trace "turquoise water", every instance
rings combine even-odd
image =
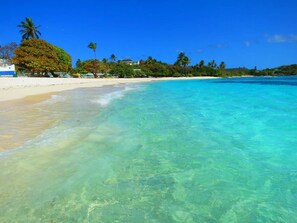
[[[46,117],[54,117],[56,121],[51,127],[19,148],[1,153],[0,160],[0,222],[229,222],[297,222],[297,77],[279,77],[277,78],[249,78],[159,82],[99,89],[79,89],[58,94],[46,101],[30,106],[40,110],[40,122]]]

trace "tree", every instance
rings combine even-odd
[[[40,39],[39,38],[39,37],[41,34],[39,30],[37,29],[41,26],[36,26],[33,22],[31,18],[26,17],[24,22],[23,20],[18,26],[18,27],[23,28],[20,31],[20,32],[22,35],[22,40],[26,40],[32,38]]]
[[[180,52],[175,63],[175,65],[181,66],[182,62],[183,58],[184,60],[185,53],[181,52],[181,54]]]
[[[208,63],[208,67],[214,69],[218,68],[217,67],[217,65],[215,61],[216,60],[212,60],[212,61]]]
[[[186,56],[184,52],[183,52],[179,53],[179,54],[175,63],[175,65],[180,66],[184,67],[183,68],[183,74],[186,75],[187,69],[186,71],[186,66],[190,64],[190,59]]]
[[[117,61],[116,60],[116,58],[115,54],[112,54],[110,57],[110,61],[113,62]]]
[[[219,66],[220,71],[221,70],[225,70],[226,67],[225,62],[221,62]]]
[[[149,56],[147,60],[146,61],[147,64],[152,64],[156,62],[155,58],[154,60],[152,56]]]
[[[17,48],[17,44],[14,42],[12,42],[8,44],[3,46],[0,46],[0,59],[4,59],[11,60],[12,56],[13,57],[15,49]]]
[[[82,66],[82,62],[79,58],[76,62],[76,68],[78,68]]]
[[[71,73],[75,74],[79,73],[80,74],[86,74],[87,72],[85,68],[85,61],[81,61],[79,58],[76,62],[76,66],[74,69],[73,68]]]
[[[111,64],[111,74],[118,76],[120,78],[133,77],[134,73],[132,66],[126,64],[120,63],[115,63]]]
[[[222,77],[226,77],[228,75],[225,69],[226,69],[226,65],[225,62],[221,62],[219,66],[218,67],[218,71],[217,69],[216,75]]]
[[[109,67],[107,63],[104,63],[96,59],[94,60],[89,60],[85,61],[85,67],[86,71],[92,73],[96,79],[97,77],[98,79],[98,73],[100,72],[106,74],[109,69]]]
[[[176,60],[175,65],[181,66],[185,67],[190,64],[190,59],[186,56],[184,52],[183,52],[179,53],[179,54],[177,58],[177,62]]]
[[[88,48],[92,49],[94,52],[94,57],[95,55],[94,59],[96,60],[96,54],[97,44],[93,42],[90,42],[88,46]]]
[[[71,56],[62,49],[55,46],[43,40],[32,38],[33,39],[24,40],[21,44],[15,51],[15,57],[12,58],[12,62],[17,65],[18,69],[23,71],[30,72],[32,76],[36,74],[39,76],[46,76],[50,73],[65,71],[64,72],[71,70]]]
[[[93,74],[95,78],[98,78],[98,74],[100,67],[100,61],[96,59],[94,60],[90,60],[86,61],[85,66],[86,71],[89,72]]]
[[[198,68],[202,69],[205,65],[205,64],[204,60],[201,60],[198,65]]]
[[[182,66],[185,67],[190,64],[190,59],[186,56],[185,56],[182,61]]]
[[[59,61],[58,64],[58,71],[63,72],[69,72],[71,70],[72,66],[72,59],[70,55],[66,53],[63,49],[56,46],[54,46],[55,49],[58,56]]]

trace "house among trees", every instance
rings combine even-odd
[[[15,72],[15,65],[10,62],[10,60],[4,59],[0,59],[0,78],[1,76],[4,77],[2,76],[12,77],[16,75]]]
[[[138,65],[141,63],[138,61],[134,61],[130,59],[122,59],[124,60],[120,60],[117,62],[129,65]]]

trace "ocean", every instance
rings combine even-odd
[[[100,88],[78,89],[55,94],[41,102],[4,109],[0,110],[0,117],[2,141],[8,145],[9,137],[15,143],[21,139],[18,146],[0,152],[0,222],[186,222],[242,222],[274,222],[293,223],[297,221],[297,77],[254,77],[201,80],[180,80],[113,86]]]

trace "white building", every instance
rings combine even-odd
[[[10,62],[9,60],[1,59],[0,60],[0,77],[3,76],[15,76],[15,65]]]
[[[138,65],[141,63],[138,61],[134,61],[130,59],[122,59],[124,60],[119,60],[119,63],[122,63],[130,65]]]

